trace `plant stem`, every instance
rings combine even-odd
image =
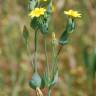
[[[51,88],[49,88],[48,91],[48,96],[51,96]]]
[[[60,45],[57,55],[57,57],[58,57],[63,47],[63,45]]]
[[[34,60],[35,72],[37,72],[37,55],[38,43],[38,30],[35,31],[34,41],[35,49]]]
[[[58,67],[57,64],[57,57],[56,46],[54,42],[55,42],[53,39],[52,46],[52,61],[53,59],[52,64],[53,62],[52,66],[53,70],[52,68],[52,74],[53,76],[56,71]]]
[[[44,34],[44,47],[46,60],[46,68],[47,76],[49,76],[49,69],[48,60],[47,47],[46,40],[46,36]]]
[[[93,83],[93,79],[92,75],[89,75],[89,73],[87,79],[88,77],[88,92],[89,92],[88,96],[94,96],[94,92]]]

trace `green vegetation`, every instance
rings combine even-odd
[[[54,1],[48,0],[20,0],[2,0],[0,3],[0,60],[0,96],[96,96],[96,32],[95,28],[96,24],[96,6],[95,8],[96,0],[87,0],[89,1],[83,0],[80,1],[76,0],[52,0]]]

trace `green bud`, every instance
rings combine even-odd
[[[38,88],[36,87],[40,88],[41,84],[41,78],[39,74],[35,72],[32,77],[32,78],[29,82],[30,87],[34,89]]]
[[[68,43],[69,39],[69,33],[72,33],[75,28],[75,24],[74,19],[70,18],[69,17],[68,23],[65,30],[64,31],[61,35],[59,40],[59,44],[64,45]]]

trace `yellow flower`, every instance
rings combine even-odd
[[[76,18],[80,18],[81,16],[80,12],[79,14],[78,11],[70,10],[68,11],[64,11],[64,15],[65,14],[71,17]]]
[[[46,10],[45,8],[36,8],[30,12],[29,15],[29,16],[33,18],[34,17],[40,17],[38,16],[44,15],[44,14]]]

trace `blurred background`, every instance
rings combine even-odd
[[[50,32],[57,32],[56,33],[56,38],[59,38],[64,29],[66,25],[67,20],[67,16],[62,12],[65,10],[73,9],[78,11],[82,14],[82,18],[78,19],[76,19],[76,26],[77,24],[75,31],[70,35],[70,39],[68,44],[64,46],[64,47],[58,58],[59,72],[59,78],[58,82],[54,87],[52,90],[52,96],[89,96],[88,86],[87,79],[86,68],[85,68],[87,63],[89,63],[85,60],[88,56],[91,62],[93,58],[94,50],[96,47],[96,0],[53,0],[55,7],[55,11],[54,11],[52,19],[50,23],[50,29],[49,27]],[[35,96],[35,91],[29,87],[28,82],[31,78],[32,76],[32,66],[30,63],[30,56],[29,56],[27,51],[24,47],[23,38],[22,36],[23,26],[26,25],[30,33],[30,38],[29,47],[30,53],[32,53],[33,55],[34,49],[34,41],[33,43],[34,36],[34,32],[35,31],[30,28],[30,19],[28,16],[28,0],[0,0],[0,96]],[[39,64],[38,68],[40,73],[42,74],[44,70],[45,62],[45,57],[43,48],[42,43],[42,37],[40,34],[39,47],[39,61],[38,59]],[[95,79],[93,83],[94,87],[94,96],[96,96],[96,81]],[[46,89],[45,89],[41,91],[45,94],[46,94]],[[50,33],[49,34],[47,39],[50,40]],[[49,57],[50,55],[50,44],[49,46]],[[50,56],[49,58],[49,64],[50,62]]]

